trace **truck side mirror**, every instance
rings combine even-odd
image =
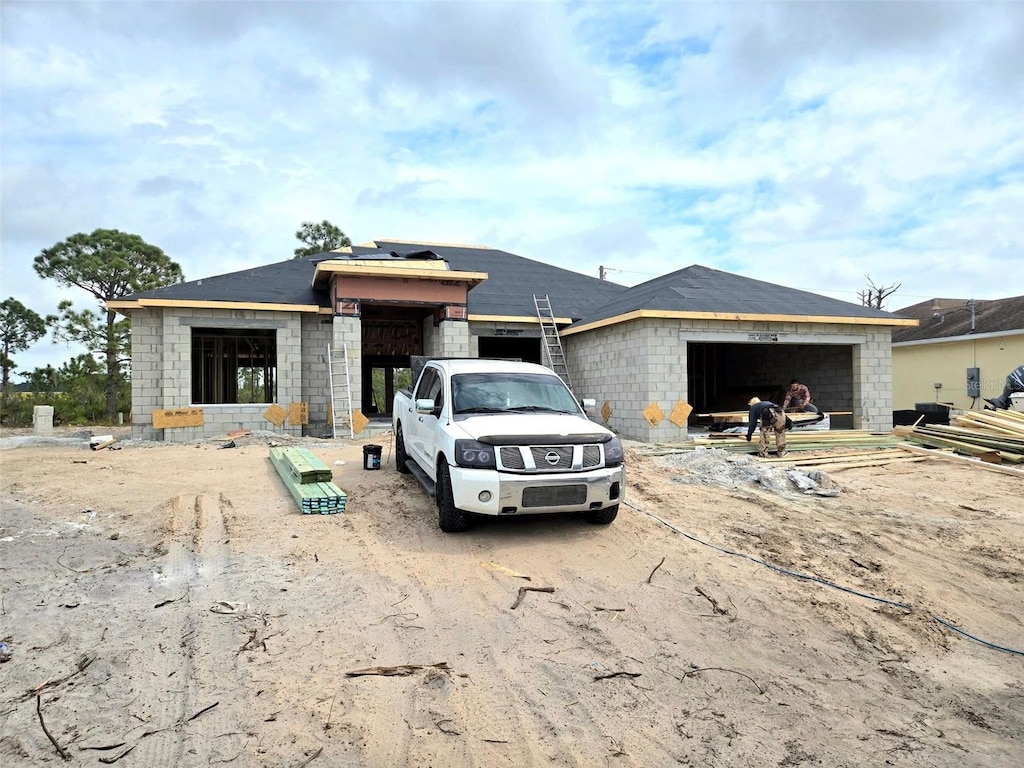
[[[596,399],[592,398],[583,398],[580,402],[584,410],[590,410],[596,407]]]
[[[415,409],[417,413],[424,414],[431,414],[434,410],[434,400],[425,398],[423,399],[417,399],[415,402]]]

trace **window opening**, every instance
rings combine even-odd
[[[192,328],[192,402],[198,404],[227,404],[272,403],[276,400],[277,366],[276,359],[276,330]]]

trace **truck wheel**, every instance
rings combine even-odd
[[[401,423],[399,423],[396,429],[395,442],[395,454],[397,471],[402,474],[409,474],[411,471],[406,464],[409,457],[406,452],[404,444],[404,437]]]
[[[465,531],[469,526],[469,517],[468,513],[455,507],[454,499],[451,486],[450,472],[446,463],[442,461],[438,470],[436,486],[436,496],[439,518],[439,526],[442,531],[452,533]]]
[[[586,519],[592,524],[605,525],[609,524],[615,520],[619,509],[619,505],[615,505],[607,508],[596,510],[592,510],[585,512]]]

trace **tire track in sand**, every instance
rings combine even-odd
[[[168,502],[164,561],[154,575],[154,594],[167,595],[155,602],[162,607],[154,613],[153,630],[146,634],[160,639],[142,655],[144,667],[136,677],[145,723],[128,736],[138,741],[134,756],[140,764],[161,768],[209,765],[212,761],[233,759],[243,751],[253,729],[247,725],[245,700],[238,695],[245,689],[238,665],[238,652],[246,640],[242,622],[254,620],[252,614],[222,615],[209,610],[218,601],[232,600],[229,561],[223,508],[228,502],[223,498],[204,493],[198,496],[177,496]]]

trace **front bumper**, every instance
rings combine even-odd
[[[465,468],[453,466],[450,471],[455,506],[459,509],[477,514],[494,515],[528,514],[583,511],[610,507],[623,500],[625,488],[625,467],[602,468],[580,472],[520,475],[492,470]],[[487,497],[486,501],[481,500],[481,495]]]

